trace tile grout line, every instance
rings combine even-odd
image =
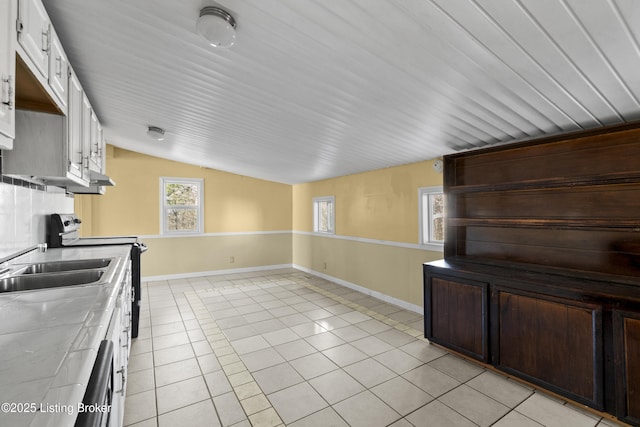
[[[306,283],[302,283],[302,285],[328,297],[342,304],[355,309],[364,314],[370,315],[371,317],[381,321],[381,322],[393,327],[398,330],[406,333],[422,341],[429,343],[430,341],[424,337],[422,332],[384,315],[340,296],[311,284]],[[514,411],[520,413],[516,410],[517,404],[514,408],[509,408],[509,410],[503,417],[509,413]],[[466,384],[468,381],[460,383],[456,388]],[[563,406],[566,406],[568,402],[564,401]],[[468,419],[464,414],[459,414]],[[486,368],[483,368],[483,371],[487,372]],[[534,389],[533,393],[539,391]],[[486,396],[494,400],[491,396]],[[439,398],[435,398],[437,401]],[[600,418],[601,420],[605,418]]]
[[[151,368],[153,375],[153,382],[154,386],[153,391],[154,396],[155,412],[155,420],[157,427],[159,424],[159,419],[160,415],[158,402],[157,395],[157,386],[155,364],[155,353],[153,345],[153,330],[154,326],[151,320],[151,316],[149,316],[149,337],[151,344]],[[148,289],[149,288],[145,287],[147,301],[149,301]],[[149,312],[152,310],[149,304]],[[125,408],[126,406],[126,400],[125,402]]]
[[[400,322],[390,318],[369,308],[360,305],[336,294],[311,284],[305,283],[300,284],[337,302],[354,309],[363,314],[365,314],[388,325],[417,339],[427,342],[430,342],[423,336],[424,334],[420,331],[410,327]]]
[[[371,317],[383,323],[409,335],[421,341],[429,343],[428,339],[424,337],[422,332],[384,315],[354,302],[317,286],[302,281],[300,282],[293,282],[331,299],[339,303]],[[200,291],[202,293],[214,292],[219,290],[232,289],[247,286],[247,284],[240,284],[216,288],[205,289]],[[465,416],[456,411],[459,415],[472,422]],[[402,416],[401,419],[406,419],[406,416]],[[466,383],[461,382],[460,386]],[[191,292],[197,293],[195,290]],[[433,399],[438,401],[438,398]]]
[[[258,425],[268,427],[284,426],[283,422],[273,407],[224,334],[211,314],[195,291],[185,291],[184,294],[194,313],[196,319],[200,325],[235,393],[251,425]]]
[[[200,298],[198,294],[209,293],[218,293],[222,290],[233,289],[249,286],[264,287],[257,284],[244,283],[221,287],[209,288],[198,291],[194,290],[183,292],[187,299],[221,366],[252,425],[269,426],[284,426],[283,422],[251,374],[246,368],[215,320]],[[383,323],[424,342],[428,342],[421,331],[415,329],[375,311],[339,296],[329,291],[308,283],[291,281],[304,287],[369,316]],[[262,405],[257,412],[252,408],[252,404]],[[206,325],[213,325],[207,329]]]
[[[323,295],[335,301],[369,316],[397,330],[405,333],[415,338],[424,342],[430,342],[424,336],[423,332],[417,329],[413,328],[380,313],[358,304],[352,301],[309,283],[291,281]],[[221,290],[234,289],[250,285],[246,283],[233,285],[221,287],[209,288],[202,290],[189,292],[202,293],[207,293]],[[261,287],[260,285],[252,284],[254,286]]]
[[[213,316],[206,307],[200,297],[209,294],[219,294],[222,290],[243,288],[249,286],[254,289],[264,289],[269,288],[271,283],[282,281],[273,281],[241,283],[218,287],[211,283],[211,287],[190,290],[183,292],[194,313],[197,321],[218,358],[225,358],[220,363],[227,378],[239,374],[248,373],[249,382],[245,383],[247,377],[237,376],[237,384],[232,384],[233,389],[241,404],[245,414],[253,413],[254,418],[248,417],[249,422],[256,426],[255,415],[263,412],[270,408],[278,418],[272,423],[258,425],[279,426],[284,425],[251,374],[246,368],[224,333],[219,327]],[[284,281],[302,286],[382,322],[423,342],[430,342],[424,337],[422,332],[403,323],[354,302],[315,285],[287,277]],[[266,409],[248,409],[246,408],[254,402],[243,402],[240,398],[246,399],[257,397],[255,403],[259,403],[262,397],[270,407]],[[514,412],[529,418],[516,410],[517,405],[509,409],[507,413]],[[463,414],[452,408],[456,412],[466,418]],[[565,406],[569,402],[564,402]]]
[[[183,310],[180,307],[176,297],[176,301],[182,322],[185,327],[185,331],[188,337],[189,342],[195,355],[196,359],[202,378],[204,381],[212,403],[213,405],[213,396],[212,396],[206,381],[204,372],[198,357],[198,353],[196,351],[194,346],[194,342],[189,334],[189,330],[186,328]],[[184,298],[184,302],[181,301],[182,304],[186,304],[189,309],[193,315],[193,319],[195,319],[203,334],[205,333],[203,328],[197,318],[193,308],[187,298],[184,291],[178,293]],[[214,404],[214,409],[218,420],[221,426],[224,425],[220,416]],[[173,290],[169,284],[171,291],[175,299],[175,294]]]

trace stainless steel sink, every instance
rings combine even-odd
[[[91,259],[67,261],[60,261],[37,263],[29,265],[25,268],[18,271],[21,274],[35,274],[50,273],[81,270],[94,269],[99,269],[108,267],[112,260],[109,258],[98,258],[96,259]]]
[[[67,286],[87,285],[99,282],[104,273],[104,270],[78,270],[74,271],[60,272],[48,274],[15,275],[0,280],[0,293],[7,292],[53,288]]]

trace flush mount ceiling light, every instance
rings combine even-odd
[[[148,126],[147,134],[149,137],[159,141],[161,141],[165,139],[165,130],[161,128],[154,126]]]
[[[201,9],[199,17],[197,21],[197,30],[199,34],[207,40],[209,44],[215,47],[226,48],[231,47],[235,41],[235,32],[236,22],[232,15],[223,9],[215,6],[208,6]]]

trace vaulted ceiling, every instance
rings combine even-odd
[[[640,119],[640,0],[217,0],[44,0],[45,5],[72,64],[104,126],[108,142],[118,147],[166,158],[283,183],[300,183],[419,161],[462,150]],[[237,39],[230,49],[213,49],[194,30],[201,7],[216,4],[228,10],[237,20]],[[145,136],[148,124],[166,128],[167,138],[158,142]]]

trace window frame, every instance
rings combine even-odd
[[[313,232],[321,234],[328,234],[335,235],[335,196],[322,196],[320,197],[315,197],[312,199],[313,221]],[[330,230],[324,231],[319,230],[319,202],[331,202],[331,209],[329,213]]]
[[[160,231],[161,235],[200,235],[204,234],[204,179],[199,178],[165,177],[160,177]],[[178,207],[193,208],[193,206],[187,205],[166,205],[166,185],[171,183],[196,185],[198,188],[198,204],[196,207],[198,217],[196,223],[197,227],[196,230],[169,230],[167,214],[168,208],[174,208]]]
[[[429,187],[422,187],[418,189],[419,222],[419,245],[426,247],[430,247],[437,250],[442,250],[444,246],[444,241],[433,240],[433,229],[432,225],[435,218],[432,214],[433,210],[431,206],[430,195],[441,194],[444,196],[444,191],[442,186],[431,186]],[[427,208],[428,212],[424,213],[424,198],[427,197]],[[446,197],[445,200],[445,211],[442,216],[446,219]],[[425,235],[429,237],[425,240]]]

